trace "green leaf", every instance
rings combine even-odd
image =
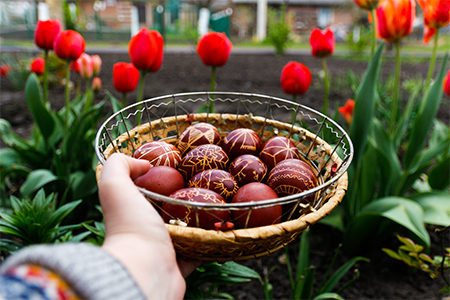
[[[428,175],[428,181],[430,185],[433,189],[442,190],[449,186],[450,184],[450,156],[449,156],[435,166],[430,171]]]
[[[78,201],[73,201],[66,204],[60,207],[52,214],[51,215],[48,220],[48,224],[50,224],[50,226],[56,226],[60,224],[63,219],[79,205],[82,201],[83,200],[76,200]]]
[[[313,300],[324,300],[328,299],[335,300],[345,300],[341,296],[335,293],[323,293],[325,294],[321,294],[313,298]]]
[[[423,251],[423,246],[415,244],[411,239],[405,237],[399,236],[397,236],[398,238],[404,245],[400,246],[399,249],[409,252],[419,252]]]
[[[415,194],[409,197],[423,208],[424,214],[424,223],[442,226],[448,226],[450,223],[450,194],[447,192],[429,192],[425,193],[421,193]]]
[[[367,205],[350,223],[344,235],[344,246],[348,252],[356,251],[362,243],[366,242],[369,238],[375,242],[380,236],[388,234],[392,229],[392,225],[401,226],[410,231],[415,239],[422,245],[429,249],[430,245],[430,238],[424,224],[424,213],[422,207],[415,202],[406,198],[396,197],[385,197],[377,200]]]
[[[71,174],[70,182],[72,183],[72,191],[73,189],[72,199],[82,199],[93,194],[97,192],[98,188],[94,170],[89,170],[85,172],[79,171]]]
[[[55,122],[43,99],[42,91],[40,83],[38,78],[36,74],[31,73],[26,83],[25,92],[25,97],[27,105],[32,115],[35,122],[45,141],[47,141],[52,134],[54,130],[55,126]]]
[[[354,99],[355,103],[353,119],[350,130],[350,136],[354,146],[354,156],[353,165],[358,166],[363,155],[367,142],[368,137],[370,132],[375,111],[376,97],[377,99],[376,91],[376,87],[379,75],[382,50],[383,50],[384,43],[382,42],[374,54],[366,72],[360,84]]]
[[[44,169],[40,169],[30,172],[26,180],[23,184],[20,189],[20,194],[25,197],[30,197],[33,193],[41,188],[47,184],[58,180],[58,177],[53,174],[50,170]]]
[[[398,254],[398,253],[390,249],[384,248],[382,248],[382,251],[386,253],[389,256],[394,259],[398,260],[402,260],[402,259]]]
[[[440,71],[434,83],[428,87],[420,104],[419,110],[414,121],[413,127],[409,139],[408,148],[405,154],[404,161],[405,169],[408,170],[412,168],[414,161],[426,144],[427,137],[432,126],[442,99],[443,90],[442,86],[447,67],[448,53],[444,57]]]
[[[250,268],[243,265],[238,264],[232,261],[228,261],[230,262],[225,262],[220,268],[221,272],[226,274],[229,276],[233,276],[245,278],[250,278],[261,279],[260,275],[257,272]]]
[[[315,277],[315,267],[311,266],[306,269],[296,283],[296,287],[294,293],[294,299],[310,299],[312,295]]]

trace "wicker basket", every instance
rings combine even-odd
[[[295,209],[301,210],[301,216],[281,223],[262,227],[224,231],[205,230],[200,228],[166,225],[178,254],[184,257],[205,261],[242,261],[271,254],[284,247],[310,226],[326,216],[341,202],[347,188],[348,182],[346,171],[353,157],[353,146],[348,136],[340,126],[322,114],[307,107],[282,99],[260,95],[239,93],[189,93],[165,96],[151,99],[127,107],[107,119],[96,134],[96,151],[100,162],[95,172],[99,180],[103,164],[112,153],[121,152],[131,156],[135,149],[145,142],[153,140],[162,140],[175,144],[180,134],[193,122],[208,122],[217,127],[223,136],[237,128],[251,128],[257,132],[264,142],[274,136],[286,136],[294,142],[305,160],[311,164],[315,169],[320,185],[313,189],[294,195],[252,203],[227,204],[221,205],[182,201],[153,193],[144,189],[139,189],[151,201],[155,200],[171,202],[197,210],[246,210],[296,202]],[[201,107],[209,108],[214,103],[217,113],[193,113]],[[301,200],[314,194],[315,200],[311,205],[300,204]],[[296,120],[295,125],[289,121],[293,118]]]

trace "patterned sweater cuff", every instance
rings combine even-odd
[[[84,299],[94,299],[98,300],[109,299],[145,299],[139,288],[126,269],[114,258],[108,253],[104,251],[100,248],[89,244],[75,243],[67,243],[56,245],[42,245],[29,247],[22,250],[7,259],[3,265],[2,269],[2,273],[12,267],[24,264],[32,264],[41,266],[59,275],[74,291],[78,296]]]

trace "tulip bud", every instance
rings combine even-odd
[[[79,72],[80,76],[86,80],[91,78],[93,74],[93,63],[91,58],[88,54],[84,53],[75,61],[75,65],[77,65]]]
[[[437,29],[448,26],[450,22],[450,1],[446,0],[418,0],[418,2],[421,7],[423,11],[424,17],[424,43],[427,44],[431,38],[436,34]]]
[[[36,27],[34,38],[35,43],[39,48],[49,50],[53,50],[54,46],[54,41],[56,37],[61,31],[61,24],[59,20],[55,19],[55,20],[38,21]]]
[[[311,71],[306,66],[302,64],[297,62],[291,61],[285,65],[282,71],[281,76],[281,85],[284,92],[288,94],[300,95],[306,93],[311,83],[312,79]]]
[[[3,77],[7,77],[8,73],[11,71],[11,66],[9,64],[5,64],[0,66],[0,76]]]
[[[210,66],[220,67],[226,64],[232,49],[233,45],[228,38],[224,33],[213,32],[209,32],[202,36],[199,41],[197,45],[197,52],[200,57],[202,61],[205,65]]]
[[[450,69],[447,73],[447,74],[444,79],[443,85],[443,89],[445,93],[449,96],[450,96]]]
[[[119,92],[123,93],[127,93],[131,92],[135,90],[139,80],[140,74],[138,69],[131,63],[120,62],[113,65],[113,82],[115,89]]]
[[[97,76],[99,74],[101,69],[102,61],[99,55],[93,55],[91,56],[93,67],[93,76]]]
[[[98,77],[94,77],[92,81],[91,87],[94,93],[96,94],[100,92],[102,88],[102,82],[100,78]]]
[[[380,4],[381,0],[352,0],[361,8],[370,11],[377,8]]]
[[[335,45],[335,41],[334,34],[332,30],[328,29],[324,32],[317,28],[316,28],[311,32],[310,39],[310,43],[312,50],[312,56],[316,57],[321,58],[329,56],[333,54]]]
[[[30,68],[31,72],[35,73],[38,75],[40,75],[44,73],[45,65],[45,60],[42,58],[41,57],[34,59],[31,63]]]
[[[351,99],[348,99],[345,105],[341,107],[338,108],[339,113],[341,114],[348,125],[350,125],[352,121],[353,118],[355,101]]]
[[[376,11],[377,21],[377,36],[389,42],[396,42],[402,38],[405,37],[411,33],[413,29],[413,25],[415,18],[415,0],[383,0],[380,6]]]
[[[78,32],[70,30],[66,30],[61,32],[56,36],[53,47],[56,55],[60,58],[66,60],[77,60],[85,50],[85,40]]]
[[[154,72],[158,71],[162,63],[163,57],[163,52],[164,42],[163,38],[159,32],[155,30],[149,30],[143,27],[136,35],[132,37],[129,43],[129,56],[132,62],[137,69],[145,71]]]

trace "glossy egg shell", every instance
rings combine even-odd
[[[270,139],[265,143],[261,151],[259,156],[264,163],[265,163],[269,170],[270,170],[278,163],[284,160],[289,159],[296,158],[294,159],[299,159],[299,154],[298,150],[293,142],[289,139],[285,137],[281,136],[277,136]]]
[[[245,128],[238,128],[228,133],[226,137],[222,141],[221,146],[225,151],[230,158],[234,158],[241,155],[245,154],[249,154],[258,155],[261,150],[262,146],[262,141],[258,134],[254,130]]]
[[[133,157],[139,159],[144,159],[149,161],[152,167],[155,166],[167,166],[177,168],[181,160],[181,154],[179,150],[173,145],[163,141],[151,141],[142,145],[134,151]]]
[[[250,210],[233,210],[232,213],[234,224],[239,228],[250,228],[263,226],[280,223],[282,214],[282,208],[279,204],[275,206],[256,209]],[[240,188],[233,198],[232,202],[237,203],[266,200],[271,199],[278,198],[275,192],[266,184],[257,182],[253,182],[247,184]]]
[[[180,205],[165,202],[162,204],[161,215],[165,222],[168,223],[173,219],[178,219],[186,223],[191,227],[199,227],[205,229],[215,229],[215,223],[230,220],[231,215],[229,210],[225,210],[221,211],[217,210],[211,210],[199,209],[197,210]],[[184,188],[173,193],[170,197],[191,202],[214,203],[221,204],[226,203],[222,197],[213,191],[201,188]],[[198,219],[196,215],[196,210],[198,214]]]
[[[277,164],[269,174],[267,184],[276,192],[279,197],[295,194],[317,187],[317,180],[313,169],[305,162],[299,159],[287,159]],[[311,196],[303,200],[303,202],[309,202],[313,200],[315,196]]]
[[[149,191],[157,193],[165,196],[169,196],[176,191],[185,187],[185,182],[183,176],[175,169],[171,167],[165,166],[156,166],[149,169],[147,173],[135,179],[134,183],[138,186],[144,188]],[[158,206],[162,205],[160,201],[151,200]]]
[[[223,149],[220,146],[209,144],[205,145],[201,145],[192,150],[183,157],[178,168],[178,169],[183,176],[187,182],[192,176],[202,171],[209,169],[221,169],[226,170],[228,165],[229,160],[227,155]]]
[[[236,180],[241,187],[246,184],[252,182],[263,182],[268,171],[267,166],[263,163],[261,159],[256,156],[248,154],[244,154],[236,158],[230,163],[229,170]]]
[[[203,123],[197,123],[190,126],[183,131],[180,136],[177,143],[177,147],[180,151],[182,156],[183,156],[193,149],[200,145],[207,144],[218,144],[221,138],[220,133],[216,127],[211,124],[202,122]]]
[[[223,170],[217,169],[211,169],[200,172],[196,174],[191,178],[187,184],[188,187],[192,187],[205,188],[213,191],[217,193],[224,198],[227,202],[231,202],[234,195],[237,191],[239,187],[237,182],[233,176],[228,172]]]

